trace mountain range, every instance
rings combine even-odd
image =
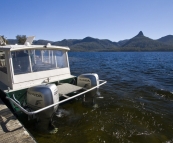
[[[33,43],[33,44],[38,45],[46,45],[47,43],[51,43],[52,45],[63,46],[68,46],[71,50],[72,51],[173,51],[173,35],[169,35],[159,38],[161,39],[154,40],[145,36],[144,35],[142,31],[140,31],[137,35],[130,39],[122,40],[118,42],[114,42],[107,39],[96,39],[98,38],[87,37],[83,39],[65,39],[61,41],[55,41],[57,42],[45,40],[35,40]],[[13,44],[17,43],[17,40],[13,39],[8,39],[9,44]]]

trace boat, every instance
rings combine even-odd
[[[107,81],[99,79],[99,76],[95,73],[88,73],[82,74],[78,76],[71,75],[68,55],[69,47],[57,46],[51,45],[49,42],[45,45],[33,45],[34,36],[30,36],[32,37],[28,37],[24,45],[6,45],[1,38],[0,55],[0,97],[3,98],[9,102],[15,114],[26,114],[30,118],[51,118],[57,110],[59,105],[82,95],[89,95],[93,96],[97,94],[99,87],[106,83]]]

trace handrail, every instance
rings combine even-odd
[[[5,97],[12,102],[18,107],[25,113],[28,115],[31,115],[36,114],[45,110],[54,106],[65,102],[72,99],[77,97],[92,90],[93,90],[98,87],[108,82],[104,80],[99,80],[99,82],[104,82],[87,90],[78,94],[63,100],[55,103],[46,107],[39,109],[35,111],[29,112],[22,107],[16,102],[11,98],[9,97]]]

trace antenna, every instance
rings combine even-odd
[[[33,39],[34,41],[35,36],[30,36],[29,38],[28,36],[24,44],[24,45],[28,45],[28,44],[32,45]]]

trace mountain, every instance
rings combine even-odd
[[[33,43],[35,45],[47,45],[47,43],[52,43],[52,41],[44,40],[34,40]],[[7,39],[9,44],[13,45],[18,43],[17,39]]]
[[[9,44],[12,44],[13,45],[18,43],[17,40],[18,39],[7,39]]]
[[[129,40],[123,45],[122,46],[122,50],[125,51],[162,51],[173,50],[173,46],[167,45],[156,40],[151,39],[145,36],[144,35],[142,31],[140,31],[137,35]]]
[[[124,45],[129,39],[124,39],[126,40],[121,40],[117,42],[118,46],[120,46],[120,47]]]
[[[64,40],[55,42],[52,43],[52,45],[64,46],[68,46],[69,47],[77,43],[79,43],[77,42],[81,40],[73,39],[68,39],[70,40],[65,39]]]
[[[117,49],[118,45],[116,42],[113,42],[109,40],[105,39],[102,40],[90,37],[87,37],[83,39],[75,39],[77,40],[73,39],[73,40],[71,39],[67,40],[65,39],[61,41],[53,42],[52,45],[63,46],[69,46],[72,51],[115,51]]]
[[[173,45],[173,35],[169,35],[162,37],[156,41],[158,41],[168,45]]]
[[[42,40],[34,40],[33,43],[35,45],[47,45],[47,43],[52,43],[54,41]]]
[[[33,43],[33,44],[38,45],[47,45],[47,43],[51,43],[52,45],[63,46],[67,46],[69,47],[71,51],[86,51],[90,52],[95,51],[173,51],[173,35],[169,35],[161,38],[157,40],[154,40],[145,36],[144,35],[142,31],[140,31],[136,36],[130,39],[122,40],[118,42],[113,42],[107,39],[99,39],[91,37],[86,37],[82,39],[65,39],[61,41],[57,41],[41,40],[35,40]],[[18,40],[14,39],[7,39],[10,45],[11,44],[16,44]]]

